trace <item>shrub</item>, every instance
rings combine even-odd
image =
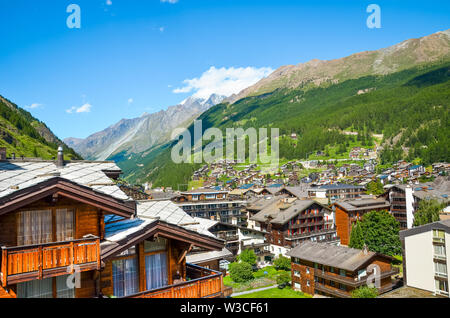
[[[376,288],[372,287],[364,286],[362,286],[352,291],[351,296],[352,294],[352,298],[376,298],[378,295],[378,291]]]
[[[280,254],[278,258],[274,260],[273,264],[277,270],[290,270],[291,266],[291,262],[290,258],[285,257]]]
[[[283,272],[278,276],[276,280],[278,285],[284,285],[284,286],[289,284],[291,280],[291,275],[287,272]]]
[[[256,263],[257,257],[254,252],[254,251],[250,249],[245,249],[247,250],[243,250],[239,256],[237,257],[239,261],[244,262],[245,262],[251,265],[255,265]]]
[[[239,283],[243,283],[253,279],[253,275],[252,266],[245,262],[238,263],[234,262],[230,264],[229,265],[229,270],[231,279],[235,282]]]

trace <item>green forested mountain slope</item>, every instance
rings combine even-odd
[[[35,118],[28,112],[1,96],[0,97],[0,147],[6,147],[8,158],[14,152],[17,158],[21,156],[28,157],[39,157],[43,159],[49,159],[56,157],[58,145],[63,145],[66,160],[67,159],[82,159],[73,149],[67,147],[59,138],[58,139],[44,123]]]
[[[280,134],[288,135],[295,131],[299,138],[295,143],[288,138],[280,138],[280,156],[287,159],[297,159],[304,158],[312,151],[324,150],[328,146],[340,145],[345,148],[354,137],[342,134],[343,130],[358,131],[366,142],[371,142],[370,133],[384,134],[382,162],[390,162],[403,158],[412,159],[419,158],[425,164],[440,161],[450,161],[449,144],[450,127],[449,123],[450,95],[450,62],[442,62],[413,68],[385,75],[374,75],[346,81],[325,87],[289,89],[285,88],[261,95],[244,98],[233,104],[218,104],[200,116],[204,130],[210,127],[217,127],[223,130],[229,127],[269,127],[280,127]],[[131,159],[123,169],[131,182],[139,182],[152,181],[155,186],[171,186],[176,188],[187,183],[192,173],[197,167],[189,164],[176,165],[170,159],[171,143],[157,149]],[[192,125],[188,130],[193,131]]]

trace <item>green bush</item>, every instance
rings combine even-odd
[[[354,298],[376,298],[378,295],[378,290],[375,288],[373,287],[363,286],[356,289],[351,293],[353,299]]]
[[[291,266],[291,262],[290,258],[285,257],[280,254],[278,258],[274,260],[273,264],[277,270],[290,270]]]
[[[229,265],[229,270],[231,279],[235,282],[239,283],[243,283],[251,280],[254,278],[253,275],[252,266],[249,264],[245,262],[237,263],[238,262],[234,262],[230,264]]]
[[[291,275],[287,272],[282,272],[277,278],[276,280],[278,285],[286,285],[290,283],[291,279]]]
[[[245,262],[251,265],[255,265],[256,263],[257,257],[254,252],[254,251],[250,249],[245,249],[247,250],[243,250],[239,256],[237,258],[239,261],[244,262]]]

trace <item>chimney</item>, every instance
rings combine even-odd
[[[6,147],[1,147],[0,150],[0,160],[6,160],[6,151],[7,151]]]
[[[64,159],[63,150],[62,146],[59,146],[58,149],[56,164],[56,165],[58,168],[62,168],[64,165]]]

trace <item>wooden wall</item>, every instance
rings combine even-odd
[[[0,216],[0,246],[17,246],[17,213],[21,211],[25,211],[43,209],[59,209],[66,208],[75,209],[75,239],[79,239],[88,234],[98,236],[103,240],[104,232],[104,226],[102,212],[97,208],[84,204],[80,204],[79,202],[61,197],[56,203],[51,203],[50,199],[43,199],[18,210]]]
[[[347,212],[341,208],[339,206],[335,205],[336,209],[335,214],[335,222],[336,226],[337,234],[340,238],[340,241],[342,245],[348,245],[349,243],[351,231],[349,218]]]

